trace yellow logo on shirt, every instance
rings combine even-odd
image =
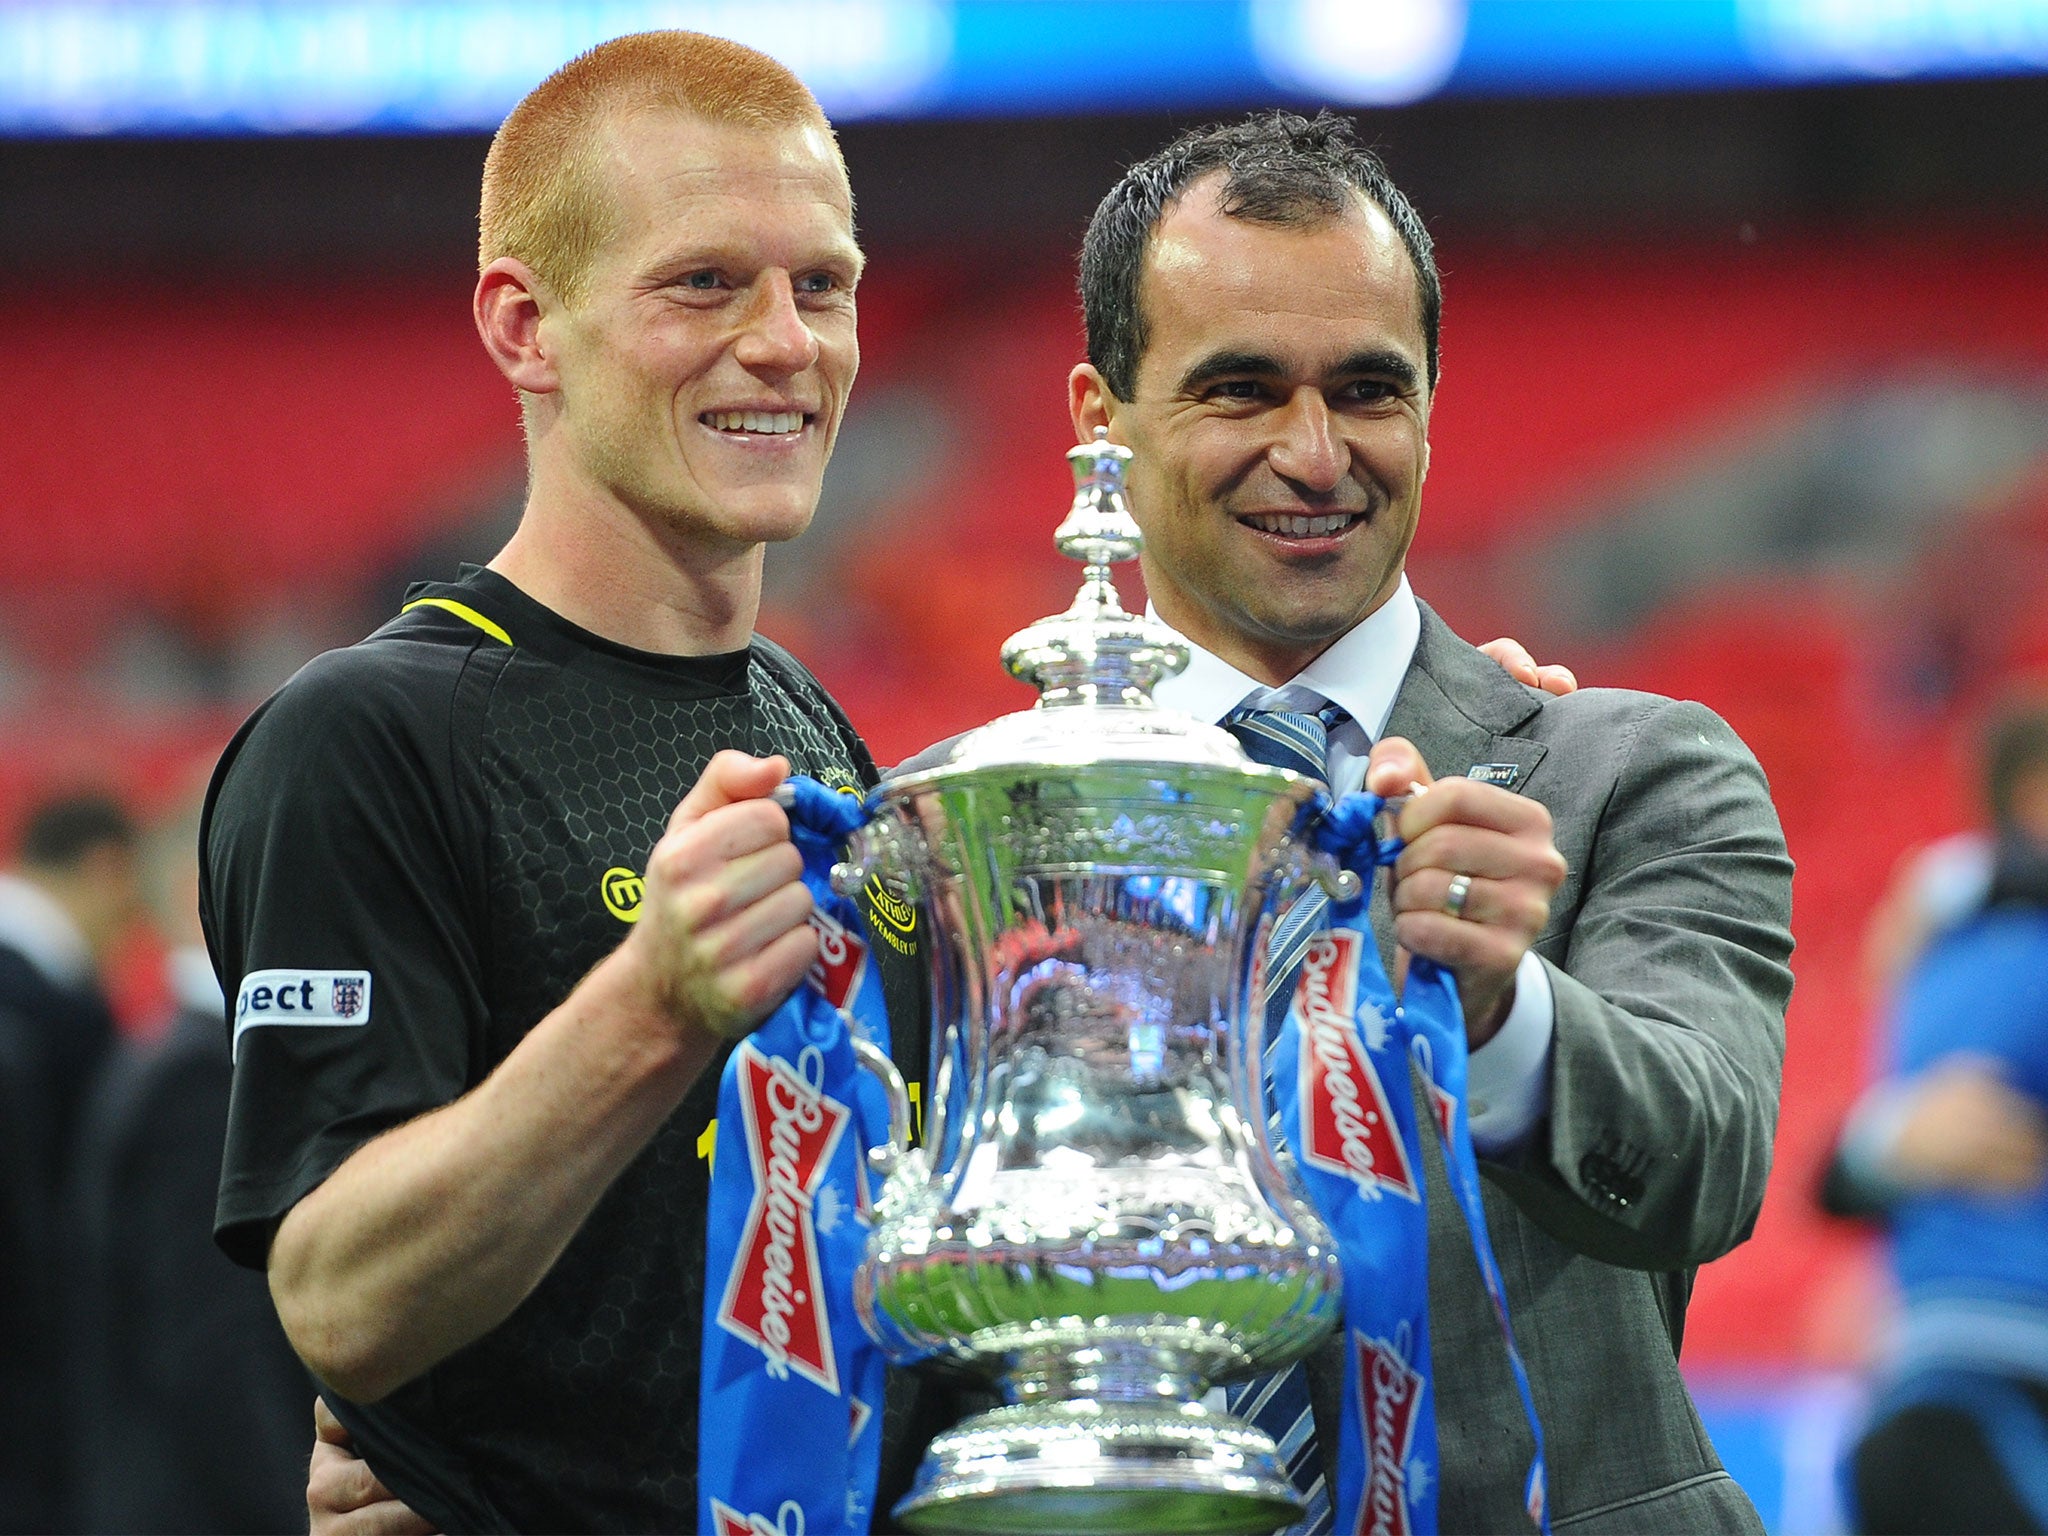
[[[616,918],[625,923],[636,923],[640,917],[644,895],[644,879],[639,872],[625,866],[615,866],[605,870],[600,883],[601,896],[608,911]]]
[[[875,937],[898,953],[907,956],[917,954],[916,924],[917,912],[914,905],[890,892],[877,875],[872,875],[866,885],[868,927]]]
[[[899,932],[908,935],[916,930],[916,908],[910,903],[896,896],[887,889],[878,875],[870,875],[865,892],[875,910]]]

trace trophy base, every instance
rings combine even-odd
[[[1301,1518],[1304,1508],[1269,1435],[1231,1416],[1212,1412],[1198,1403],[1081,1400],[1009,1405],[967,1420],[934,1441],[911,1492],[895,1508],[895,1518],[914,1531],[1070,1536],[1086,1533],[1175,1533],[1179,1536],[1246,1536],[1275,1531]]]

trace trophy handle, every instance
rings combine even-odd
[[[1346,904],[1355,900],[1364,892],[1364,883],[1356,872],[1342,865],[1335,856],[1318,848],[1305,839],[1290,843],[1273,869],[1280,883],[1277,892],[1278,909],[1284,910],[1313,886],[1320,885],[1332,901]]]
[[[1379,803],[1373,815],[1370,840],[1371,856],[1365,875],[1341,862],[1337,856],[1320,845],[1322,837],[1304,831],[1319,818],[1347,812],[1354,801],[1367,797],[1347,795],[1335,805],[1320,793],[1303,807],[1291,842],[1290,856],[1282,865],[1284,876],[1293,883],[1285,899],[1291,902],[1312,885],[1320,885],[1334,903],[1348,904],[1361,898],[1377,866],[1392,866],[1405,845],[1397,830],[1399,813],[1407,797],[1396,797]]]
[[[876,817],[855,828],[846,839],[846,857],[830,870],[830,885],[839,894],[852,898],[859,895],[871,877],[896,881],[907,887],[912,886],[912,865],[902,832],[888,818]],[[910,900],[915,900],[915,888],[906,892]]]
[[[851,1044],[857,1061],[882,1082],[889,1108],[889,1139],[886,1145],[870,1149],[867,1154],[870,1167],[885,1179],[893,1172],[909,1151],[911,1123],[911,1106],[905,1080],[888,1055],[864,1035],[850,1031]]]
[[[1321,885],[1333,902],[1344,903],[1355,901],[1363,893],[1364,885],[1357,873],[1339,863],[1333,855],[1319,850],[1314,850],[1309,853],[1306,873],[1309,880]]]

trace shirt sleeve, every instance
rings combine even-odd
[[[229,1008],[236,1058],[215,1234],[238,1262],[261,1267],[279,1219],[364,1141],[455,1098],[471,1086],[487,1012],[479,950],[483,928],[481,811],[472,751],[465,785],[454,748],[454,697],[464,651],[442,670],[431,652],[401,671],[367,645],[317,659],[247,724],[217,768],[202,834],[202,914]]]
[[[1489,1041],[1469,1057],[1467,1095],[1472,1141],[1479,1156],[1498,1157],[1522,1147],[1548,1111],[1555,1005],[1547,971],[1532,950],[1524,954],[1517,967],[1515,999],[1501,1027]]]
[[[1883,1217],[1909,1192],[1890,1173],[1890,1160],[1912,1105],[1910,1092],[1903,1083],[1887,1080],[1868,1089],[1851,1111],[1823,1176],[1821,1203],[1832,1215],[1861,1218]]]

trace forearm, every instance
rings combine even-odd
[[[717,1052],[717,1039],[650,1010],[628,946],[606,960],[475,1089],[464,1097],[366,1143],[286,1215],[272,1245],[268,1272],[279,1314],[295,1347],[318,1376],[348,1398],[372,1402],[485,1333],[509,1315],[548,1272],[610,1184],[641,1150]]]

